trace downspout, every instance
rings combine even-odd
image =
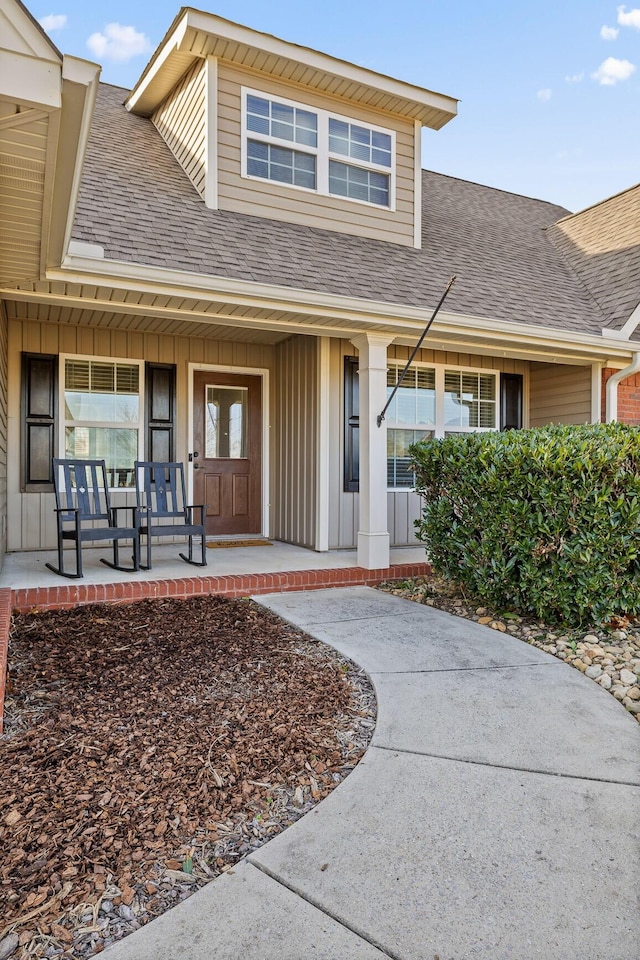
[[[640,351],[634,354],[630,365],[620,370],[609,378],[606,385],[606,412],[605,419],[607,423],[612,422],[617,420],[618,406],[618,394],[617,387],[620,382],[640,371]]]

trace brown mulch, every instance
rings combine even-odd
[[[0,744],[0,957],[88,957],[157,916],[288,825],[336,786],[360,758],[373,729],[373,696],[367,680],[351,663],[248,600],[208,597],[189,600],[146,601],[130,606],[85,606],[69,610],[15,616],[9,652],[10,681],[5,732]]]

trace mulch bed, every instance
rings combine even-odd
[[[86,606],[68,610],[15,616],[9,652],[9,682],[5,734],[0,740],[0,957],[90,957],[183,899],[289,824],[334,788],[362,756],[373,729],[374,698],[367,678],[352,664],[250,601],[208,597],[189,600],[146,601],[133,605]]]

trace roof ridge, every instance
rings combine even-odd
[[[640,182],[628,187],[612,195],[587,206],[578,211],[571,213],[557,221],[557,225],[571,219],[576,219],[586,213],[600,206],[602,206],[624,195],[625,194],[640,188]]]

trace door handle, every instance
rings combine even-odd
[[[200,469],[200,465],[196,462],[194,462],[193,465],[193,469],[195,470]]]

